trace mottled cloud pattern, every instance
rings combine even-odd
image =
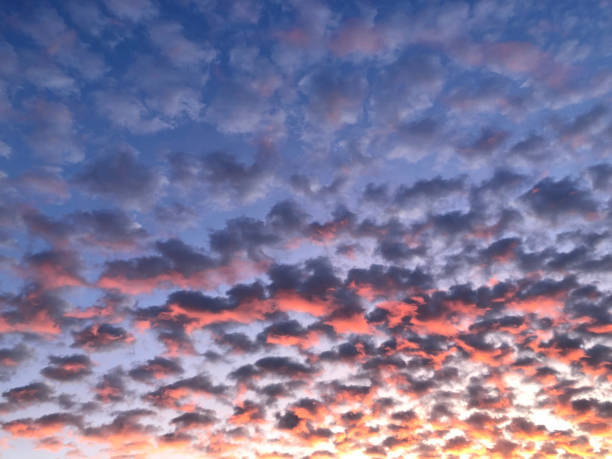
[[[219,0],[36,0],[5,3],[0,15],[0,454],[4,458],[302,458],[612,458],[612,55],[612,3],[608,0],[522,2],[518,0],[429,1]]]

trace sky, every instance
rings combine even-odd
[[[70,458],[356,459],[365,458],[612,458],[612,56],[612,2],[608,0],[403,0],[3,0],[0,12],[0,457],[9,459]]]

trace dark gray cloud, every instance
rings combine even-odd
[[[20,364],[29,358],[32,354],[30,349],[22,343],[20,343],[13,346],[0,348],[0,375],[2,375],[4,371],[8,371],[13,368],[17,368]]]
[[[465,190],[465,181],[464,177],[460,177],[447,179],[438,176],[431,179],[422,180],[418,180],[412,186],[401,185],[397,188],[394,194],[393,200],[395,204],[403,206],[413,205],[421,201],[428,201],[444,197]]]
[[[82,190],[94,196],[111,199],[121,205],[138,208],[148,204],[161,193],[164,182],[164,177],[150,163],[146,162],[133,151],[128,149],[108,154],[88,163],[72,177],[72,182]]]
[[[587,168],[587,174],[589,178],[592,182],[594,189],[600,191],[605,191],[609,190],[612,183],[612,166],[608,163],[600,163]]]
[[[87,355],[81,354],[74,354],[70,355],[64,356],[49,355],[49,365],[45,367],[41,370],[41,374],[47,378],[59,381],[72,381],[81,379],[92,373],[93,363]]]
[[[521,198],[536,215],[556,221],[560,218],[575,215],[593,218],[597,213],[599,209],[599,205],[590,191],[582,186],[576,181],[568,177],[562,179],[556,180],[552,178],[546,178],[537,183],[526,193]]]
[[[128,343],[134,339],[133,336],[121,327],[106,323],[102,323],[89,326],[77,332],[73,332],[73,347],[79,347],[86,350],[93,351],[98,351],[108,349]]]
[[[202,426],[206,426],[214,423],[217,419],[212,410],[205,410],[202,412],[190,412],[182,414],[172,419],[170,422],[180,428],[190,428]]]
[[[183,373],[183,369],[180,364],[180,363],[175,360],[162,357],[156,357],[142,364],[136,366],[129,371],[128,374],[132,379],[139,381],[149,381],[153,379],[160,379],[168,376],[177,375]]]
[[[111,249],[128,249],[134,247],[147,236],[147,231],[125,213],[117,209],[98,210],[74,212],[65,216],[61,219],[52,219],[45,215],[31,211],[24,213],[23,218],[30,232],[39,236],[56,245],[65,246],[71,243],[79,243],[87,247],[93,245]]]
[[[50,401],[54,390],[49,386],[41,382],[34,382],[27,385],[13,388],[2,393],[2,396],[8,401],[2,405],[5,405],[5,409],[16,408],[22,406],[42,403]]]
[[[248,202],[265,195],[272,179],[272,169],[274,165],[274,153],[262,147],[254,161],[248,165],[229,153],[219,151],[202,155],[195,155],[183,153],[174,153],[169,156],[170,178],[173,184],[186,188],[205,184],[207,190],[213,198],[227,205],[236,200]]]
[[[266,226],[264,222],[246,217],[242,217],[226,221],[225,228],[215,231],[210,234],[210,248],[223,256],[229,256],[234,253],[244,251],[248,252],[250,256],[257,258],[258,252],[262,246],[269,245],[280,241],[280,238],[276,232]]]
[[[162,386],[155,390],[144,395],[143,399],[155,406],[162,407],[171,407],[177,405],[180,401],[181,395],[174,395],[183,391],[197,393],[215,395],[223,394],[228,388],[223,385],[215,385],[206,375],[198,375],[188,378],[179,380],[171,384]]]
[[[477,160],[488,157],[496,152],[504,143],[508,137],[508,132],[488,127],[482,129],[478,135],[470,142],[463,146],[459,147],[458,152],[469,160]]]
[[[547,146],[548,145],[545,138],[535,133],[531,133],[529,136],[513,144],[508,151],[508,155],[511,157],[518,157],[528,161],[541,161],[548,157],[549,153]]]
[[[125,373],[121,367],[116,367],[102,377],[99,383],[95,385],[96,396],[96,400],[102,403],[114,403],[122,401],[129,395],[129,391],[124,381]]]

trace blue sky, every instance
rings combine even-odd
[[[608,1],[492,1],[70,0],[5,2],[0,17],[0,449],[3,457],[242,457],[246,458],[511,457],[602,457],[611,454],[612,305],[610,237],[612,176],[612,114],[612,3]]]

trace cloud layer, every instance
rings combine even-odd
[[[579,458],[612,456],[612,214],[611,111],[612,82],[610,2],[543,2],[527,5],[519,1],[434,2],[216,1],[40,1],[3,9],[0,39],[0,282],[0,451],[1,457],[204,458],[401,458],[406,457]]]

